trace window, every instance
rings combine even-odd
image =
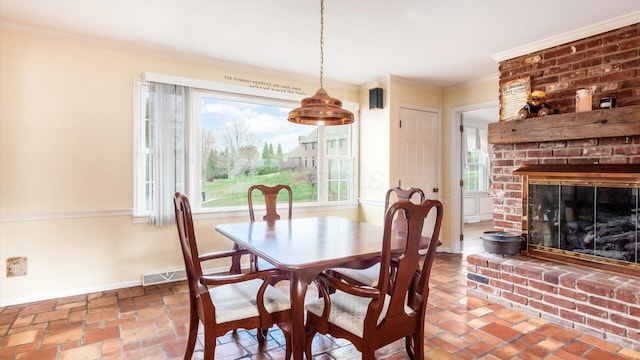
[[[489,192],[489,155],[487,149],[487,130],[469,125],[465,125],[464,130],[463,138],[466,143],[466,152],[464,178],[464,189],[468,192]]]
[[[196,211],[216,211],[224,208],[246,206],[246,195],[248,187],[254,184],[273,185],[283,183],[292,186],[294,203],[323,204],[354,201],[353,182],[354,157],[352,133],[352,125],[324,127],[294,124],[287,121],[288,111],[299,106],[299,102],[263,96],[247,95],[222,91],[190,88],[190,116],[188,122],[188,164],[185,168],[185,192],[190,196],[192,208]],[[136,215],[144,215],[151,212],[153,192],[149,190],[153,184],[149,169],[153,166],[153,146],[149,139],[153,130],[149,125],[149,83],[140,82],[137,96],[136,167],[136,192],[135,201]],[[328,144],[337,141],[345,142],[346,146],[339,148],[330,148]]]

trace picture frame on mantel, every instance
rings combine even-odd
[[[518,111],[523,108],[527,102],[527,98],[531,91],[531,83],[530,76],[520,78],[503,82],[500,85],[500,121],[518,120]]]

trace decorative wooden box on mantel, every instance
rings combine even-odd
[[[540,118],[531,118],[520,120],[503,121],[488,124],[488,143],[493,144],[506,144],[568,140],[640,135],[640,105],[608,109],[601,109],[585,112],[550,115]]]

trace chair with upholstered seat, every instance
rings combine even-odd
[[[280,220],[281,216],[278,212],[277,206],[278,202],[278,196],[283,192],[287,198],[287,212],[289,221],[292,217],[292,191],[289,185],[279,184],[274,186],[270,186],[258,184],[250,186],[247,193],[250,221],[255,222],[257,212],[254,206],[254,193],[261,193],[263,201],[265,206],[262,220],[267,221],[273,221]],[[255,271],[261,268],[273,268],[272,265],[252,254],[250,264],[251,271]],[[239,257],[235,257],[232,262],[231,272],[235,273],[239,273],[241,268],[240,264]],[[234,244],[234,250],[240,248]]]
[[[250,220],[252,222],[256,222],[255,217],[256,209],[254,209],[254,193],[262,193],[265,207],[265,213],[261,220],[268,221],[273,221],[280,220],[281,216],[278,212],[277,207],[278,201],[278,197],[281,193],[285,193],[287,204],[287,219],[292,220],[292,191],[289,185],[279,184],[274,186],[260,185],[253,185],[248,190],[248,200]],[[273,268],[273,265],[254,255],[251,255],[251,268],[254,272],[259,269],[266,269]]]
[[[187,275],[190,303],[190,318],[188,339],[184,359],[191,360],[198,334],[199,323],[203,323],[204,335],[204,359],[214,359],[216,338],[238,328],[257,329],[257,338],[260,345],[264,344],[267,329],[276,324],[282,329],[286,342],[287,359],[291,353],[290,310],[290,303],[286,294],[275,288],[270,283],[275,278],[282,278],[283,274],[276,269],[240,274],[216,275],[204,276],[201,262],[234,257],[249,253],[245,250],[235,250],[204,254],[199,253],[195,235],[189,199],[185,194],[176,193],[174,197],[174,206],[179,238]]]
[[[362,263],[358,268],[337,268],[328,270],[333,276],[341,278],[349,282],[357,284],[375,286],[378,280],[379,266],[376,259],[371,261]],[[393,187],[388,189],[385,195],[385,203],[384,207],[385,211],[389,208],[390,204],[396,201],[414,201],[419,203],[425,201],[425,195],[422,189],[416,188],[403,189],[399,187]],[[406,223],[402,217],[397,217],[393,223],[393,230],[401,233],[406,232],[407,227]],[[423,239],[423,244],[427,243],[428,239]]]
[[[310,301],[306,306],[307,314],[305,337],[305,351],[307,358],[311,359],[312,340],[317,332],[349,340],[361,353],[364,360],[374,359],[375,350],[404,338],[406,351],[411,359],[423,360],[424,324],[429,292],[429,280],[431,269],[436,253],[443,212],[442,203],[436,200],[426,200],[418,205],[404,200],[392,203],[385,215],[378,281],[374,287],[363,285],[350,284],[327,273],[321,273],[315,280],[323,286],[319,286],[321,297]],[[391,245],[396,238],[393,228],[394,218],[398,216],[404,217],[408,229],[402,235],[406,241],[402,250],[392,249]],[[426,216],[433,213],[435,218],[424,257],[420,253],[422,234]],[[328,289],[335,289],[331,295]]]

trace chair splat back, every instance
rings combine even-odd
[[[426,200],[416,205],[408,200],[400,200],[390,205],[385,214],[384,229],[378,283],[372,286],[349,283],[328,273],[321,273],[316,280],[323,285],[319,287],[322,297],[309,302],[307,306],[307,321],[305,334],[306,356],[311,359],[311,345],[313,337],[318,332],[349,340],[362,354],[362,358],[367,360],[375,358],[374,351],[404,337],[406,351],[411,359],[423,360],[424,326],[429,289],[428,283],[432,264],[435,258],[442,221],[443,211],[442,203],[437,200]],[[425,219],[435,213],[435,220],[428,230],[430,234],[425,256],[419,251],[425,247],[421,243]],[[400,233],[394,230],[394,222],[400,216],[407,225],[406,232]],[[336,291],[330,294],[329,289]]]
[[[426,309],[426,300],[429,292],[428,281],[431,270],[431,265],[435,256],[442,219],[442,204],[436,200],[427,200],[418,205],[406,200],[394,203],[390,206],[385,216],[385,233],[383,255],[389,257],[389,266],[395,266],[394,270],[389,276],[389,271],[380,271],[380,290],[390,286],[391,301],[388,313],[389,317],[399,314],[404,314],[405,295],[409,306],[418,313]],[[405,237],[406,241],[404,249],[400,256],[394,255],[391,260],[391,249],[386,247],[391,244],[386,233],[388,227],[393,227],[386,224],[394,222],[394,219],[402,218],[407,226]],[[436,212],[436,219],[430,240],[427,246],[426,254],[422,260],[423,238],[422,233],[426,218],[432,210]],[[386,268],[381,263],[381,269]]]
[[[259,184],[257,185],[252,185],[247,191],[250,221],[255,223],[255,214],[253,198],[255,192],[262,192],[265,206],[265,214],[262,219],[269,222],[272,221],[280,220],[281,216],[277,211],[278,195],[283,191],[287,197],[288,212],[287,213],[289,221],[292,217],[292,191],[289,185],[280,184],[272,186],[270,186]],[[252,271],[263,269],[273,268],[273,266],[265,261],[260,259],[255,255],[251,255],[250,267]],[[239,259],[235,258],[232,263],[232,272],[238,273],[240,270],[240,266]],[[234,249],[238,249],[238,245],[234,245]]]
[[[395,201],[401,201],[405,200],[407,201],[416,200],[419,204],[425,200],[425,195],[423,190],[419,188],[412,187],[408,189],[403,189],[399,187],[392,187],[387,190],[385,197],[385,203],[384,208],[386,212],[392,202],[393,195],[395,195]],[[394,222],[394,228],[398,231],[402,232],[406,230],[407,225],[403,217],[398,217]],[[415,198],[417,194],[417,199]]]
[[[253,202],[253,192],[257,190],[263,193],[266,212],[262,220],[269,221],[273,221],[278,220],[282,217],[278,214],[276,205],[278,196],[281,191],[286,191],[288,198],[288,219],[292,219],[292,191],[289,185],[280,184],[275,186],[259,185],[253,185],[248,190],[248,199],[250,219],[253,223],[255,220],[255,216]]]

